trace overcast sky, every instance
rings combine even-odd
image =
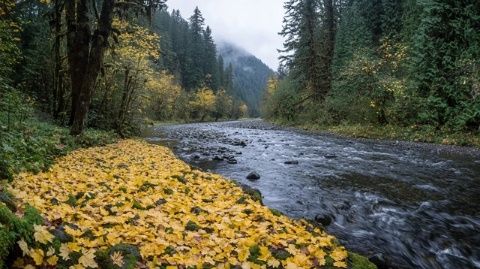
[[[283,40],[277,33],[281,31],[283,14],[283,1],[279,0],[168,0],[167,3],[170,9],[179,9],[183,17],[187,19],[191,16],[195,7],[198,6],[202,12],[207,24],[211,27],[215,38],[218,41],[225,40],[245,49],[259,58],[273,69],[276,70],[278,63],[278,56],[277,49],[281,49]]]

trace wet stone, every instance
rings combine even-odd
[[[332,222],[332,217],[326,214],[319,214],[315,216],[315,221],[325,227],[329,226]]]
[[[254,172],[249,173],[246,178],[251,181],[255,181],[260,179],[261,177],[258,173],[254,171]]]
[[[223,161],[223,158],[219,156],[214,156],[212,160],[215,161]]]
[[[227,162],[229,164],[236,164],[239,162],[235,159],[228,159]]]

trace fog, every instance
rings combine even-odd
[[[253,54],[275,70],[278,66],[278,54],[277,49],[281,49],[283,40],[278,34],[281,30],[282,26],[283,12],[283,1],[277,0],[237,0],[233,1],[219,0],[169,0],[167,3],[170,9],[179,9],[184,18],[189,18],[193,12],[194,8],[198,6],[206,20],[206,24],[211,26],[216,42],[226,41],[234,44]]]

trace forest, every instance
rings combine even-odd
[[[280,122],[321,129],[337,126],[339,131],[352,134],[356,132],[370,137],[378,133],[380,137],[416,139],[432,142],[428,137],[458,132],[478,137],[480,127],[480,2],[473,0],[462,1],[368,0],[292,0],[284,2],[286,13],[281,34],[285,39],[278,78],[271,79],[265,97],[264,111],[265,117]],[[396,132],[405,133],[405,137],[392,135]],[[436,142],[449,143],[448,138]]]
[[[211,29],[207,26],[199,8],[192,10],[193,14],[188,20],[184,19],[177,10],[167,13],[165,1],[139,1],[117,3],[106,1],[83,1],[76,6],[69,6],[67,1],[8,1],[1,4],[1,82],[1,100],[12,107],[11,99],[30,100],[35,104],[34,109],[48,115],[58,124],[71,127],[71,134],[81,134],[86,127],[115,131],[123,136],[138,133],[140,125],[149,121],[196,120],[214,120],[247,116],[248,108],[241,100],[233,97],[233,67],[225,64],[217,52]],[[8,115],[15,115],[17,111],[11,111]],[[15,106],[12,110],[21,110]]]

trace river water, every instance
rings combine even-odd
[[[444,268],[460,269],[480,268],[480,151],[469,149],[454,149],[418,144],[346,139],[328,135],[318,135],[275,127],[260,120],[234,122],[190,124],[155,127],[146,139],[152,142],[170,146],[179,157],[194,166],[215,172],[260,190],[263,195],[265,204],[295,218],[316,219],[325,223],[327,231],[335,236],[349,249],[370,257],[375,256],[382,268],[423,268],[427,269]],[[261,178],[253,183],[245,178],[252,171],[258,172]]]

